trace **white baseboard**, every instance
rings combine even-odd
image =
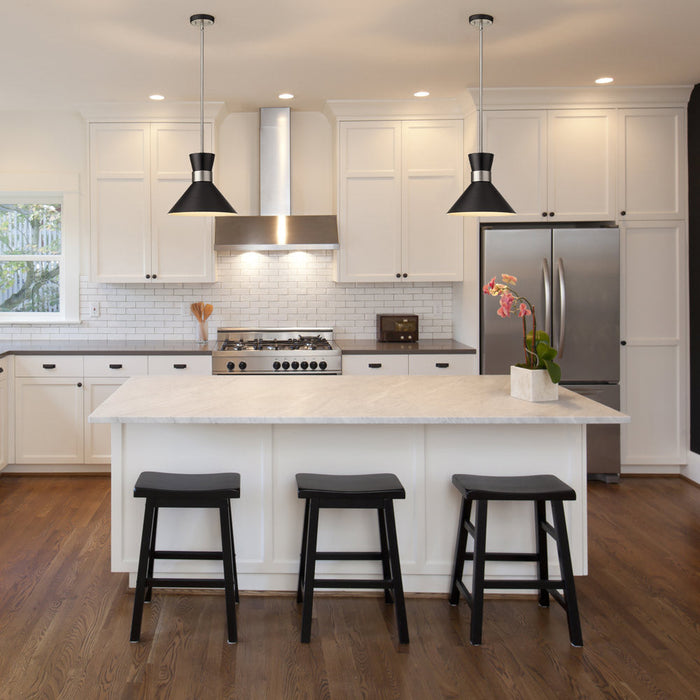
[[[690,451],[688,453],[688,462],[686,466],[682,467],[681,471],[681,475],[696,483],[700,484],[700,454]]]
[[[621,470],[621,475],[636,475],[657,476],[680,475],[682,469],[681,465],[622,465]]]
[[[54,474],[109,474],[111,465],[107,464],[47,465],[43,464],[35,465],[24,465],[10,464],[1,472],[5,474],[45,474],[49,475]]]

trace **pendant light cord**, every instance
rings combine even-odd
[[[481,20],[478,27],[479,31],[479,101],[478,124],[478,149],[481,154],[484,150],[483,145],[483,128],[482,124],[483,116],[483,27],[483,20]]]
[[[202,20],[200,23],[200,146],[201,144],[200,152],[204,152],[204,23]]]

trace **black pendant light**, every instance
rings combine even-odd
[[[491,168],[493,160],[493,154],[483,152],[483,130],[482,126],[483,114],[483,28],[493,23],[493,16],[485,14],[474,14],[469,17],[469,23],[479,30],[479,98],[478,121],[478,146],[479,152],[468,154],[471,170],[471,183],[450,209],[447,214],[470,216],[501,216],[516,214],[491,182]]]
[[[237,213],[213,183],[212,171],[215,154],[204,152],[204,28],[215,23],[214,16],[207,14],[195,14],[190,17],[190,24],[199,27],[200,33],[200,152],[189,154],[192,170],[192,183],[182,196],[170,210],[168,214],[187,216],[224,216],[233,215]]]

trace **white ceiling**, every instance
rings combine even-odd
[[[467,23],[468,14],[486,12],[495,15],[495,24],[484,32],[486,87],[561,86],[590,86],[599,75],[615,76],[615,85],[692,85],[700,82],[700,0],[367,0],[59,0],[21,0],[3,8],[3,37],[0,45],[0,109],[71,108],[77,104],[111,101],[139,102],[155,91],[176,102],[199,99],[199,30],[189,24],[189,15],[203,11],[216,15],[216,24],[206,30],[205,100],[224,101],[233,111],[276,105],[278,92],[291,91],[298,97],[285,103],[295,109],[319,109],[327,99],[402,99],[423,88],[436,97],[453,97],[478,84],[478,32]]]

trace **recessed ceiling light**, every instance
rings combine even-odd
[[[414,93],[414,97],[426,97],[430,95],[431,94],[427,91],[423,90],[422,91],[418,91]]]
[[[156,101],[164,100],[165,99],[163,95],[157,94],[153,94],[149,96],[149,99]]]
[[[608,84],[613,82],[615,80],[611,77],[602,77],[595,80],[596,85],[597,84]]]
[[[280,99],[285,99],[283,100],[295,98],[293,97],[295,96],[291,93],[282,93],[278,95],[279,100]]]

